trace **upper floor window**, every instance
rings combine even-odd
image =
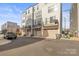
[[[45,24],[47,24],[48,20],[47,22],[47,18],[45,18]]]
[[[52,16],[51,18],[50,16],[50,23],[54,23],[53,22],[57,23],[57,21],[56,16]]]
[[[37,4],[37,9],[38,11],[39,7]]]
[[[47,5],[47,3],[43,3],[46,5]]]
[[[50,16],[50,23],[52,23],[54,19],[53,15],[51,18]]]
[[[25,20],[22,20],[22,23],[25,23]]]
[[[54,8],[52,7],[48,7],[48,13],[52,12]]]
[[[28,15],[30,12],[30,10],[28,10]]]
[[[27,14],[27,11],[24,13]]]
[[[35,11],[35,7],[33,7],[33,11]]]
[[[54,11],[57,11],[58,9],[58,5],[56,3],[53,8],[54,8]]]
[[[58,10],[58,5],[56,4],[54,5],[52,5],[48,7],[48,13],[54,12]]]
[[[35,15],[36,18],[42,18],[42,11],[38,11]]]

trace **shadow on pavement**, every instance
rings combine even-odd
[[[33,38],[28,38],[24,37],[20,37],[15,40],[12,40],[12,42],[7,44],[3,45],[0,46],[0,51],[3,51],[12,49],[16,48],[30,44],[43,40],[44,39],[37,38],[39,39]]]

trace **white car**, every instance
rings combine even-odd
[[[4,36],[5,39],[16,39],[17,37],[17,35],[15,33],[11,32],[7,32]]]

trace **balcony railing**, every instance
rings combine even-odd
[[[58,26],[60,25],[54,25],[50,26],[43,26],[43,29],[46,30],[53,30],[56,29],[54,30],[58,29]]]
[[[59,23],[58,25],[58,20],[53,20],[53,22],[52,23],[48,23],[43,25],[43,29],[58,29]]]
[[[31,28],[31,25],[27,25],[29,26],[25,26],[25,28]]]
[[[40,28],[42,26],[42,22],[40,21],[38,22],[35,24],[34,23],[34,28]]]
[[[50,23],[51,22],[48,22],[42,26],[51,26],[58,25],[58,20],[54,20]]]

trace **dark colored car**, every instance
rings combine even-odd
[[[17,37],[17,35],[15,33],[11,32],[6,32],[8,33],[4,34],[4,38],[7,39],[16,39]]]

